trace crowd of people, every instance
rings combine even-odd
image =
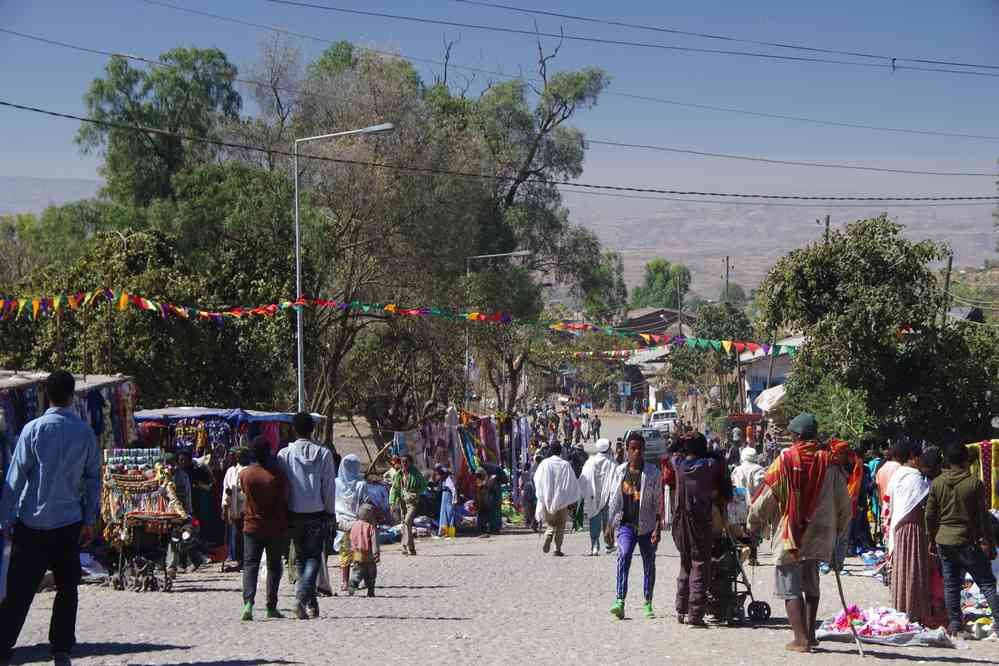
[[[924,626],[944,626],[952,636],[962,632],[961,588],[968,573],[994,612],[999,610],[993,567],[999,525],[988,510],[983,483],[969,469],[969,448],[956,443],[938,449],[900,440],[880,454],[863,456],[843,440],[819,441],[817,418],[804,412],[790,422],[791,446],[782,448],[734,436],[721,447],[687,425],[672,433],[665,458],[650,460],[642,433],[633,431],[616,445],[599,436],[591,456],[582,447],[581,415],[566,412],[564,438],[532,438],[533,464],[518,477],[525,526],[545,531],[541,551],[563,558],[565,530],[589,530],[588,556],[617,553],[612,616],[625,619],[631,563],[637,548],[643,564],[642,614],[655,618],[656,553],[664,530],[670,531],[681,561],[674,589],[677,622],[699,630],[719,614],[712,600],[718,539],[738,537],[755,565],[762,536],[771,535],[775,596],[783,601],[793,637],[786,650],[804,653],[815,649],[821,571],[842,568],[845,556],[873,548],[877,540],[887,545],[893,606]],[[395,457],[383,479],[389,490],[383,503],[353,454],[338,460],[333,450],[313,440],[314,417],[302,411],[291,420],[297,438],[275,454],[263,435],[233,453],[222,480],[221,514],[229,527],[230,555],[242,569],[242,621],[253,621],[260,566],[266,558],[266,617],[281,618],[278,596],[286,560],[295,578],[295,618],[305,621],[319,617],[319,595],[335,593],[327,578],[327,556],[339,557],[342,593],[374,595],[381,553],[378,524],[399,523],[403,555],[415,557],[416,516],[426,515],[428,489],[435,489],[438,538],[454,538],[462,499],[450,469],[438,466],[427,479],[410,456]],[[80,549],[92,542],[99,505],[101,478],[100,452],[92,430],[67,408],[75,390],[73,376],[60,370],[47,378],[46,389],[51,408],[24,428],[15,448],[0,502],[0,530],[12,543],[6,593],[0,605],[0,663],[9,660],[43,574],[52,569],[56,588],[49,636],[54,657],[66,663],[74,646]],[[502,529],[503,490],[511,481],[504,468],[484,462],[476,471],[473,505],[480,534],[491,537]],[[177,499],[189,514],[194,512],[200,470],[182,450],[171,463]],[[196,561],[197,552],[173,547],[167,557],[168,576]],[[741,525],[729,525],[733,503],[745,509]],[[538,411],[536,422],[550,432],[552,412]],[[594,415],[585,434],[599,434],[599,419]]]

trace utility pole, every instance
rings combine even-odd
[[[948,257],[944,286],[944,297],[941,328],[945,328],[947,324],[950,296],[949,298],[951,276],[953,259],[953,252],[952,250]]]
[[[830,216],[828,213],[825,217],[825,233],[824,240],[825,244],[828,244],[830,239]]]
[[[724,302],[727,303],[729,302],[729,286],[730,264],[730,257],[726,255],[725,260],[725,277],[724,298]]]
[[[682,307],[682,297],[679,277],[676,278],[676,296],[678,320],[678,325],[679,335],[683,336],[683,325],[682,318],[683,314]]]

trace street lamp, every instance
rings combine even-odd
[[[296,139],[293,145],[294,192],[295,265],[296,271],[296,300],[302,297],[301,242],[299,211],[299,184],[298,151],[299,144],[319,140],[336,138],[354,135],[364,135],[381,133],[393,131],[396,127],[391,123],[383,123],[364,128]],[[299,305],[296,309],[297,365],[297,379],[298,411],[305,411],[304,364],[303,309]]]
[[[523,257],[530,256],[532,252],[524,250],[505,253],[487,254],[470,256],[466,258],[466,279],[470,279],[471,275],[471,262],[475,260],[496,258],[517,257]],[[470,346],[469,329],[466,322],[465,341],[465,357],[464,380],[464,401],[466,410],[469,405],[469,382]]]

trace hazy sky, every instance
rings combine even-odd
[[[613,84],[597,107],[574,121],[592,138],[786,159],[850,163],[908,169],[995,171],[999,140],[943,138],[820,126],[640,101],[610,93],[646,95],[684,102],[874,125],[999,135],[999,78],[769,60],[568,42],[554,65],[559,69],[599,64],[613,75]],[[592,0],[545,2],[544,9],[642,24],[842,50],[998,65],[999,3],[989,1],[842,0],[834,3],[776,1],[738,2],[730,1],[599,3]],[[584,182],[732,192],[874,194],[994,194],[994,179],[893,175],[766,165],[593,145],[588,155]],[[219,47],[245,72],[255,58],[263,31],[131,0],[13,2],[0,2],[0,27],[84,46],[153,57],[175,46]],[[204,2],[172,0],[176,4],[335,40],[343,39],[420,58],[440,58],[444,38],[459,40],[452,57],[455,63],[514,73],[532,69],[536,49],[531,37],[343,14],[253,0]],[[101,73],[105,59],[0,33],[0,99],[73,113],[83,112],[81,98],[90,80]],[[96,159],[81,157],[72,140],[77,127],[71,122],[0,107],[0,174],[95,178]],[[530,16],[443,0],[416,3],[399,0],[314,0],[320,4],[522,29],[534,27]],[[539,17],[540,30],[571,34],[666,44],[800,55],[792,51]],[[299,44],[310,60],[326,45],[305,39]],[[431,80],[435,68],[419,64],[422,75]],[[510,5],[533,6],[525,0],[506,0]],[[608,205],[627,206],[631,203],[611,200]]]

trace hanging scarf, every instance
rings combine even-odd
[[[856,512],[858,500],[863,480],[864,470],[862,461],[858,455],[853,451],[848,442],[836,439],[832,439],[829,443],[830,450],[834,459],[846,454],[848,462],[852,470],[847,480],[847,487],[852,505],[851,516]]]
[[[803,535],[814,513],[830,461],[829,451],[819,451],[816,442],[801,442],[783,451],[767,471],[763,484],[771,489],[785,519],[781,537],[785,551],[795,552],[799,549]]]

